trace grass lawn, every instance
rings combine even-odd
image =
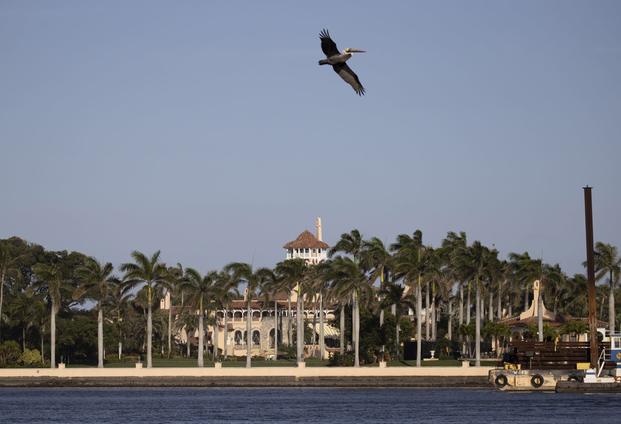
[[[197,358],[192,358],[176,357],[172,359],[153,357],[153,367],[197,367]],[[267,360],[261,359],[253,359],[252,364],[253,367],[292,367],[296,366],[296,361],[292,359]],[[120,361],[115,358],[109,358],[104,365],[107,368],[134,368],[138,358],[132,357]],[[434,361],[423,361],[422,366],[426,367],[441,366],[462,367],[462,361],[456,360],[438,360]],[[394,360],[387,363],[388,367],[413,367],[417,365],[415,360],[402,361]],[[245,358],[241,358],[224,361],[222,367],[245,367],[246,363]],[[306,359],[306,367],[320,367],[328,365],[328,361],[321,361],[317,359]],[[481,360],[481,366],[496,366],[499,362],[495,360]],[[68,364],[67,367],[73,368],[86,367],[94,367],[94,365]],[[205,360],[204,364],[205,368],[214,367],[213,361]],[[471,366],[474,366],[474,361],[470,360]],[[376,363],[367,366],[378,366]]]

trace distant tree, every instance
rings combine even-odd
[[[153,331],[152,310],[154,290],[168,287],[168,282],[166,278],[167,267],[159,260],[160,255],[160,251],[155,252],[150,258],[138,251],[134,251],[131,255],[135,263],[125,263],[121,265],[121,271],[125,272],[125,278],[126,290],[130,290],[143,285],[147,287],[147,345],[146,349],[147,359],[147,368],[152,368],[152,337]]]
[[[103,368],[104,354],[104,334],[103,329],[104,309],[103,305],[111,303],[114,290],[120,283],[118,279],[113,274],[114,268],[111,263],[100,264],[95,258],[89,258],[83,266],[77,268],[76,273],[79,283],[78,287],[74,290],[73,299],[77,300],[88,299],[96,302],[97,315],[98,355],[98,368]]]

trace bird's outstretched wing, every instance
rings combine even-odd
[[[365,90],[360,81],[358,77],[346,63],[334,64],[333,67],[334,71],[346,82],[351,85],[357,94],[361,96],[365,94]]]
[[[322,50],[326,56],[326,57],[330,57],[336,55],[340,53],[334,41],[330,37],[328,30],[324,29],[319,34],[321,42],[321,46]]]

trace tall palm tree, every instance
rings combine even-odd
[[[273,273],[272,278],[268,278],[264,280],[259,288],[260,293],[260,297],[262,297],[266,304],[273,300],[274,310],[274,347],[273,345],[274,353],[274,360],[278,360],[278,339],[279,333],[278,322],[278,303],[277,294],[283,289],[283,280],[282,276],[275,273]]]
[[[375,236],[369,240],[363,242],[363,247],[361,255],[361,259],[363,267],[370,270],[369,279],[372,285],[379,279],[379,291],[381,296],[384,286],[390,282],[391,269],[393,262],[393,257],[380,239]],[[379,325],[382,326],[384,322],[384,308],[388,306],[392,307],[392,305],[387,305],[379,309]],[[382,346],[382,355],[386,347]]]
[[[197,359],[198,367],[204,367],[204,321],[205,311],[210,304],[215,302],[217,291],[216,283],[218,275],[217,271],[211,271],[203,276],[199,272],[192,268],[185,269],[185,278],[182,284],[182,288],[188,297],[187,303],[198,311],[198,346]]]
[[[111,301],[111,311],[110,311],[112,319],[116,328],[118,341],[118,359],[121,360],[123,352],[123,332],[124,322],[128,315],[129,302],[130,296],[123,290],[124,286],[124,281],[119,280],[117,284],[112,286]]]
[[[251,322],[252,320],[252,311],[251,306],[252,300],[255,295],[258,288],[267,280],[273,279],[273,271],[267,268],[260,268],[254,271],[251,264],[237,262],[229,264],[224,268],[225,272],[230,272],[238,283],[246,285],[247,315],[246,339],[247,345],[246,367],[250,369],[251,365],[252,327]]]
[[[475,305],[475,365],[480,367],[481,354],[480,350],[481,338],[481,316],[482,314],[481,301],[482,280],[486,278],[490,262],[497,257],[497,250],[490,250],[478,241],[475,241],[472,245],[456,253],[456,261],[464,274],[469,276],[475,283],[476,296]]]
[[[275,268],[274,272],[275,272],[284,289],[286,290],[288,297],[287,301],[288,305],[287,333],[288,343],[289,347],[292,343],[292,322],[291,293],[295,290],[299,289],[299,285],[303,278],[307,268],[307,264],[305,260],[301,258],[296,258],[294,259],[289,259],[278,263]],[[296,309],[301,305],[299,295],[296,301]],[[301,313],[296,316],[298,325],[300,323]],[[298,347],[298,356],[300,356],[300,350]],[[298,334],[300,327],[298,327]]]
[[[616,323],[614,290],[619,281],[621,270],[621,258],[618,253],[617,247],[612,245],[601,242],[597,242],[595,246],[595,254],[596,282],[608,275],[609,293],[608,299],[609,301],[609,332],[615,332]]]
[[[331,257],[340,252],[351,256],[355,263],[360,263],[363,249],[364,247],[364,240],[359,230],[354,229],[347,233],[343,233],[338,241],[328,252],[328,256]],[[355,328],[360,325],[358,324],[356,315],[353,310],[355,305],[354,298],[351,299],[352,309],[352,331],[353,345],[358,341],[354,340],[357,335]],[[341,317],[345,317],[342,313]]]
[[[333,290],[337,298],[341,298],[348,295],[352,300],[352,310],[353,332],[352,336],[354,343],[354,366],[358,368],[360,364],[359,357],[360,338],[359,335],[360,330],[359,321],[359,305],[363,295],[371,293],[371,288],[368,282],[366,273],[358,263],[349,257],[342,257],[338,256],[332,260],[329,271],[329,279],[331,282],[331,290]]]
[[[73,299],[78,300],[87,299],[95,301],[98,314],[98,368],[103,368],[104,351],[103,330],[103,320],[104,316],[103,305],[110,302],[114,289],[119,284],[119,280],[113,275],[114,268],[111,263],[100,264],[96,259],[91,257],[86,261],[84,265],[76,269],[76,275],[80,285],[73,291]]]
[[[170,300],[170,304],[168,308],[167,337],[167,357],[170,358],[172,350],[172,340],[173,318],[172,310],[173,302],[181,287],[184,281],[184,271],[183,266],[179,263],[174,267],[167,268],[165,276],[168,286],[168,295]]]
[[[217,285],[217,304],[223,309],[224,315],[224,320],[223,324],[224,328],[224,337],[223,350],[224,358],[228,359],[228,310],[233,300],[239,297],[239,293],[237,289],[237,281],[228,273],[223,271],[218,274],[216,285]]]
[[[120,268],[125,274],[125,290],[131,290],[138,286],[146,286],[147,290],[147,335],[146,333],[147,341],[147,368],[152,368],[152,344],[153,322],[152,312],[154,291],[159,289],[168,288],[168,282],[166,278],[167,270],[166,266],[160,260],[160,252],[158,249],[150,258],[138,251],[134,251],[131,255],[135,263],[123,263]]]
[[[32,288],[36,290],[42,290],[45,294],[51,304],[50,321],[50,368],[56,368],[56,357],[55,353],[56,343],[56,316],[60,308],[63,295],[63,293],[70,290],[66,272],[60,264],[56,263],[50,264],[40,263],[33,266],[33,270],[37,279]]]
[[[467,237],[465,232],[456,233],[451,231],[447,233],[446,237],[442,242],[442,248],[448,273],[447,278],[457,282],[459,289],[459,305],[458,324],[460,328],[464,324],[464,289],[467,285],[467,281],[461,273],[459,267],[455,264],[456,252],[467,247]],[[462,346],[462,351],[465,351],[466,341],[464,337],[461,338]],[[451,285],[449,292],[453,290]],[[470,306],[468,303],[468,309]]]
[[[430,248],[426,248],[422,243],[422,231],[416,230],[412,236],[405,234],[398,235],[396,242],[391,245],[390,250],[395,252],[394,259],[394,266],[397,279],[403,279],[404,283],[409,287],[411,292],[415,292],[416,300],[416,325],[417,355],[416,366],[421,367],[422,345],[422,324],[421,320],[422,304],[422,276],[427,273],[429,267],[431,262]]]

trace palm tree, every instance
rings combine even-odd
[[[168,309],[167,336],[167,357],[170,358],[172,350],[172,330],[174,326],[172,308],[174,300],[181,290],[184,280],[184,271],[183,266],[179,263],[174,267],[168,267],[165,277],[168,284],[168,294],[170,301]]]
[[[128,304],[129,297],[123,289],[125,282],[123,281],[118,281],[118,284],[112,286],[111,301],[112,310],[110,312],[117,331],[118,345],[118,359],[121,360],[123,351],[123,333],[124,319],[126,319],[128,312],[129,302]]]
[[[258,288],[267,280],[273,279],[273,272],[267,268],[261,268],[254,271],[251,264],[237,262],[227,265],[224,269],[226,273],[230,272],[238,283],[246,284],[247,316],[247,323],[246,334],[247,350],[246,367],[251,368],[251,362],[252,330],[251,322],[252,318],[251,302]]]
[[[277,295],[283,288],[283,277],[274,273],[272,278],[264,280],[259,288],[261,298],[262,296],[266,303],[273,301],[274,311],[274,360],[277,360],[278,356],[278,337],[279,333],[278,322],[278,302]]]
[[[298,285],[303,278],[307,268],[307,264],[305,260],[301,258],[297,258],[293,259],[289,259],[278,263],[276,266],[274,271],[282,285],[283,289],[287,292],[288,315],[287,324],[287,337],[289,347],[292,343],[292,324],[291,319],[292,315],[291,300],[291,294]],[[296,301],[296,306],[301,306],[299,295]],[[299,316],[297,316],[299,322]]]
[[[370,270],[369,279],[373,285],[378,278],[380,282],[379,289],[381,294],[385,284],[390,282],[391,269],[393,261],[393,257],[380,239],[375,236],[369,240],[363,242],[363,248],[361,256],[363,267]],[[382,326],[384,322],[384,307],[393,305],[387,305],[379,310],[379,325]],[[385,348],[383,345],[380,351],[384,352]]]
[[[131,255],[135,263],[123,263],[120,268],[125,274],[126,285],[125,290],[130,290],[137,286],[145,285],[147,288],[147,349],[147,369],[152,367],[152,332],[153,327],[152,314],[153,295],[154,290],[168,287],[168,282],[166,279],[167,270],[165,265],[159,261],[160,251],[156,251],[150,258],[138,251],[134,251]]]
[[[475,304],[475,365],[480,367],[481,351],[480,353],[481,335],[481,316],[482,312],[481,303],[481,281],[486,278],[490,262],[497,257],[497,250],[490,251],[487,247],[483,246],[479,241],[475,241],[472,245],[456,253],[456,261],[462,272],[475,282],[476,297]]]
[[[396,242],[391,245],[391,251],[395,252],[394,266],[397,279],[403,279],[404,283],[409,286],[411,291],[415,291],[416,295],[416,325],[417,355],[416,366],[421,367],[422,345],[422,325],[421,321],[422,303],[422,292],[421,281],[422,277],[428,270],[431,260],[430,249],[422,245],[422,231],[416,230],[412,236],[405,234],[398,235]]]
[[[182,284],[182,288],[188,296],[187,303],[198,311],[198,351],[197,355],[198,361],[198,367],[204,367],[204,322],[205,310],[209,305],[215,301],[217,289],[216,284],[218,275],[216,271],[209,271],[206,275],[202,276],[199,272],[192,268],[185,269],[185,278]]]
[[[456,233],[451,231],[447,233],[446,237],[442,242],[442,249],[445,256],[445,263],[448,270],[447,278],[448,278],[458,283],[459,289],[459,307],[458,324],[460,328],[464,324],[464,287],[468,284],[467,280],[460,272],[459,267],[455,265],[456,252],[466,247],[467,245],[467,237],[465,232]],[[462,336],[462,351],[465,351],[466,341]],[[448,291],[452,291],[452,285]],[[468,302],[468,309],[470,306]]]
[[[55,353],[56,341],[56,316],[60,308],[62,299],[62,294],[69,289],[66,273],[62,267],[58,263],[50,264],[40,263],[33,266],[33,270],[37,279],[32,288],[36,290],[43,290],[51,303],[50,324],[50,368],[56,368],[56,357]]]
[[[328,272],[331,283],[331,288],[337,298],[342,298],[345,296],[350,296],[352,300],[352,311],[353,331],[352,336],[354,344],[354,366],[358,368],[360,364],[359,357],[359,350],[360,340],[359,333],[360,329],[359,322],[359,307],[360,299],[371,291],[371,287],[368,283],[367,276],[362,267],[355,261],[348,257],[339,257],[333,259]]]
[[[103,368],[104,351],[103,330],[103,304],[109,302],[115,286],[118,286],[119,280],[112,274],[114,269],[111,263],[106,263],[102,266],[96,259],[91,257],[84,264],[75,271],[80,285],[74,290],[73,297],[74,300],[83,299],[88,299],[96,301],[98,314],[98,368]]]
[[[596,282],[602,279],[606,276],[608,276],[609,291],[608,301],[609,299],[609,330],[611,333],[615,332],[615,317],[615,301],[614,292],[616,284],[618,283],[621,272],[621,258],[618,254],[617,247],[610,244],[599,242],[597,242],[595,246],[595,254]]]
[[[228,359],[228,309],[234,299],[239,298],[239,293],[237,289],[237,281],[228,273],[223,271],[218,274],[217,281],[217,301],[219,305],[223,310],[224,314],[224,339],[223,350],[224,358]]]
[[[331,257],[340,252],[351,256],[355,263],[359,263],[361,260],[362,251],[364,247],[364,241],[358,229],[354,229],[348,233],[342,233],[338,242],[328,251],[328,256]],[[356,342],[355,338],[356,334],[355,328],[360,325],[356,321],[357,318],[354,312],[355,303],[352,297],[351,301],[352,307],[352,341],[354,345]],[[341,311],[341,321],[344,325],[344,311]],[[341,331],[341,334],[343,334],[344,327]]]

